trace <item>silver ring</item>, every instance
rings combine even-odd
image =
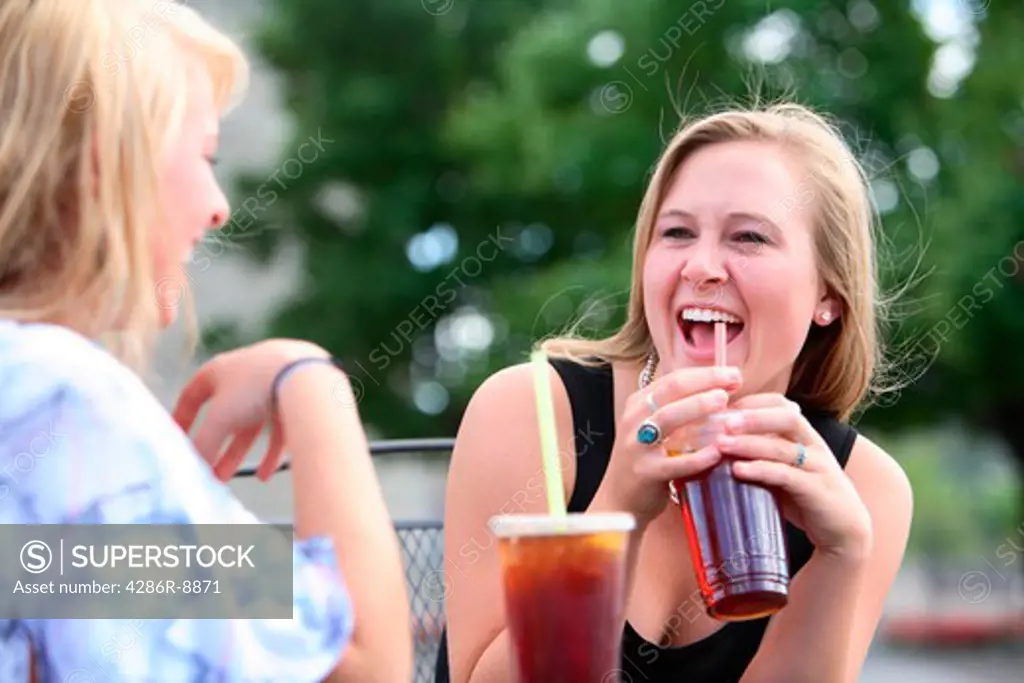
[[[801,468],[804,464],[806,460],[806,449],[804,445],[798,442],[797,447],[797,455],[794,462],[794,467]]]
[[[648,446],[660,444],[662,438],[662,434],[659,426],[652,420],[645,420],[640,426],[636,435],[637,441],[642,444]]]
[[[653,396],[653,390],[645,395],[645,401],[652,414],[657,412],[659,408]]]

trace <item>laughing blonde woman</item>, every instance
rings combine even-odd
[[[904,472],[890,455],[856,431],[848,418],[869,394],[880,359],[877,317],[879,305],[869,192],[861,167],[828,119],[794,103],[749,110],[732,110],[687,122],[671,139],[658,162],[637,217],[628,319],[618,332],[605,339],[548,339],[559,433],[575,435],[565,469],[565,497],[572,512],[628,511],[638,520],[628,567],[628,604],[621,622],[621,668],[603,679],[653,683],[856,683],[906,547],[912,515],[912,493]],[[448,640],[438,662],[438,683],[503,683],[510,680],[511,652],[500,590],[499,562],[494,542],[469,554],[465,548],[487,531],[487,518],[498,513],[543,511],[545,497],[522,492],[540,462],[529,366],[521,365],[498,372],[479,388],[465,413],[452,456],[446,503],[446,558],[459,569],[459,586],[447,600]],[[678,500],[673,500],[668,482],[699,476],[725,460],[737,478],[771,488],[781,504],[792,579],[788,604],[774,616],[724,624],[705,613]],[[685,457],[667,458],[662,443],[728,406],[741,416],[714,443]],[[727,322],[726,368],[715,368],[714,319]]]
[[[126,635],[126,621],[36,619],[8,597],[0,597],[0,681],[314,681],[332,679],[407,682],[411,677],[412,646],[400,555],[346,376],[323,349],[300,341],[272,340],[217,356],[203,366],[184,391],[173,416],[163,409],[138,374],[159,330],[176,319],[185,263],[205,234],[225,224],[230,210],[212,169],[217,153],[219,119],[243,87],[248,67],[237,46],[182,3],[171,0],[5,0],[0,6],[0,424],[0,524],[258,523],[225,486],[266,425],[270,426],[269,446],[259,468],[264,480],[275,471],[286,448],[292,459],[296,540],[292,552],[294,616],[291,620],[166,620],[143,622]]]

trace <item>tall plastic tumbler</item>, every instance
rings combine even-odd
[[[679,500],[697,580],[708,615],[720,621],[742,621],[760,618],[776,613],[787,604],[789,583],[788,554],[781,516],[774,494],[765,487],[734,479],[730,459],[725,459],[702,476],[686,480],[674,480],[673,485]],[[699,449],[714,443],[731,411],[713,415],[698,429],[688,448]]]
[[[625,602],[626,557],[630,533],[636,526],[632,515],[624,513],[570,514],[564,517],[541,515],[514,515],[493,517],[490,523],[498,541],[508,628],[513,650],[512,654],[515,679],[518,683],[618,683]]]

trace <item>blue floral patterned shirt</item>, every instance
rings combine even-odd
[[[260,523],[215,477],[179,427],[139,377],[96,344],[62,327],[0,321],[0,524],[205,523]],[[336,666],[350,640],[353,623],[352,604],[335,562],[332,543],[324,538],[295,542],[293,554],[294,610],[291,620],[62,620],[20,619],[0,612],[0,681],[20,683],[29,679],[29,647],[33,646],[39,682],[100,683],[107,681],[161,682],[319,681]]]

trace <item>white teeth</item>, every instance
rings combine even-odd
[[[683,310],[681,317],[685,320],[696,322],[715,322],[720,321],[730,323],[741,324],[742,320],[735,316],[725,312],[711,309],[695,308],[687,308]]]

